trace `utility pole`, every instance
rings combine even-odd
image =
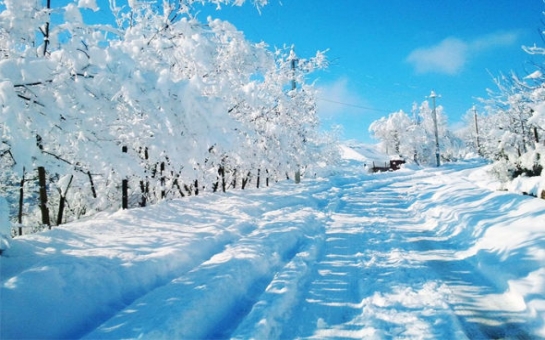
[[[46,6],[48,13],[48,18],[45,24],[44,29],[40,28],[39,28],[43,35],[44,39],[43,57],[44,56],[48,55],[47,54],[48,47],[50,43],[50,26],[51,6],[51,0],[47,0],[46,5]]]
[[[440,165],[440,150],[439,146],[438,127],[437,123],[436,104],[436,100],[437,94],[433,91],[431,91],[430,98],[432,99],[433,107],[433,115],[432,115],[434,123],[435,137],[435,144],[436,162],[436,166],[439,167]]]
[[[473,109],[475,126],[476,134],[476,141],[477,151],[479,156],[482,156],[481,148],[480,144],[479,133],[478,122],[477,111],[475,105],[471,108]]]
[[[415,129],[416,131],[418,124],[419,126],[418,111],[418,107],[416,103],[417,102],[413,102],[412,108],[413,118],[413,129]],[[413,159],[415,163],[415,164],[419,164],[418,157],[418,150],[415,142],[413,150]]]

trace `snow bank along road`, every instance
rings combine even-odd
[[[468,164],[431,169],[369,175],[350,171],[326,179],[306,180],[297,186],[286,181],[268,189],[215,194],[159,204],[153,207],[107,214],[46,232],[16,239],[1,262],[1,338],[78,338],[213,339],[372,338],[477,339],[500,338],[545,338],[545,201],[478,188],[475,165]]]

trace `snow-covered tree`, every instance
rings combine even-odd
[[[9,196],[13,211],[16,205],[12,193],[22,180],[30,185],[36,183],[36,168],[43,167],[47,172],[50,214],[57,217],[56,223],[120,204],[120,183],[128,181],[130,205],[143,205],[164,198],[198,193],[202,189],[215,190],[220,177],[234,186],[245,177],[263,173],[278,178],[301,167],[308,167],[324,159],[321,150],[324,144],[317,130],[314,86],[305,82],[305,74],[325,65],[323,53],[307,59],[297,57],[291,48],[272,51],[263,43],[251,43],[229,22],[209,18],[204,24],[190,14],[192,4],[208,2],[218,5],[243,5],[243,0],[128,1],[123,7],[110,0],[112,23],[86,24],[84,12],[99,9],[94,1],[71,1],[64,7],[50,8],[13,0],[6,0],[0,16],[2,42],[0,64],[0,160],[2,182],[0,194]],[[36,193],[24,190],[25,202],[36,200]],[[27,224],[37,223],[37,216],[31,212],[26,215]],[[267,0],[253,0],[256,6],[266,6]]]
[[[370,125],[369,130],[374,138],[380,140],[383,151],[393,156],[401,156],[407,160],[411,160],[419,164],[435,164],[435,128],[433,114],[433,110],[430,106],[428,101],[424,101],[420,106],[413,107],[413,118],[409,117],[405,112],[401,111],[395,112],[374,122]],[[459,155],[460,141],[447,129],[447,119],[443,111],[443,106],[437,106],[436,111],[440,150],[442,159],[446,161],[456,159]]]
[[[408,133],[412,123],[406,113],[401,110],[390,114],[388,118],[384,117],[372,123],[369,128],[375,138],[381,140],[382,147],[388,154],[397,155],[401,155],[402,141]]]
[[[482,155],[497,162],[496,173],[502,173],[501,178],[515,177],[521,174],[532,176],[540,175],[545,164],[542,156],[543,152],[543,139],[544,123],[542,113],[542,109],[545,96],[543,77],[541,72],[537,71],[522,79],[512,72],[509,76],[502,75],[495,79],[497,90],[489,92],[489,98],[483,100],[486,114],[476,116],[479,122],[479,137]]]

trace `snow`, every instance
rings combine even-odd
[[[377,145],[370,145],[355,141],[347,141],[340,145],[340,152],[341,156],[346,162],[356,166],[363,164],[367,171],[371,171],[371,167],[375,166],[390,166],[390,160],[394,158],[398,158],[398,156],[393,157],[384,153],[379,150]]]
[[[257,339],[312,338],[316,339],[339,338],[407,338],[416,339],[537,338],[545,336],[545,200],[496,190],[486,175],[487,165],[475,159],[436,168],[404,168],[396,172],[368,174],[362,165],[373,156],[364,153],[365,146],[350,148],[344,147],[345,162],[328,178],[305,179],[298,185],[286,180],[266,189],[232,190],[224,194],[209,194],[162,202],[151,207],[106,213],[39,233],[15,238],[0,259],[2,304],[0,338],[77,338],[96,339],[145,338],[149,339],[212,338]]]
[[[99,8],[96,3],[96,0],[79,0],[78,5],[78,7],[83,8],[89,9],[95,11],[95,12],[99,10]]]
[[[534,72],[530,74],[523,78],[526,79],[538,79],[542,77],[544,75],[538,70],[534,71]]]
[[[9,211],[7,202],[4,197],[0,196],[0,254],[9,247],[10,242],[11,238],[11,224],[9,220]]]
[[[379,151],[376,145],[372,145],[364,144],[355,141],[351,141],[341,145],[343,159],[348,160],[352,159],[353,160],[361,161],[365,163],[380,162],[389,162],[392,157],[388,155]]]

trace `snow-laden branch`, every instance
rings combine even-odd
[[[48,11],[11,2],[0,16],[3,25],[12,18],[35,18],[24,24],[20,22],[2,26],[9,37],[5,42],[6,58],[0,61],[0,134],[8,147],[1,150],[12,154],[15,161],[0,163],[3,173],[21,177],[25,170],[45,166],[54,187],[60,179],[73,175],[73,182],[65,197],[80,213],[103,209],[116,204],[121,179],[129,179],[135,182],[131,187],[135,195],[139,192],[149,202],[189,188],[194,193],[217,186],[218,176],[229,176],[233,184],[263,174],[277,179],[324,160],[321,149],[325,143],[318,132],[314,87],[306,82],[306,74],[326,65],[325,55],[320,52],[310,58],[297,57],[297,66],[292,63],[295,53],[288,48],[271,52],[265,44],[250,43],[231,23],[212,19],[202,24],[183,10],[196,1],[164,1],[162,10],[148,2],[130,1],[125,8],[112,0],[109,6],[119,26],[104,24],[86,25],[78,7],[71,5],[50,10],[63,15],[66,21],[51,26],[47,57],[29,51],[36,47],[28,34],[33,26],[47,18]],[[220,5],[241,5],[244,1],[211,1]],[[78,4],[96,11],[96,4],[90,0]],[[253,1],[256,6],[266,5],[267,1]]]

